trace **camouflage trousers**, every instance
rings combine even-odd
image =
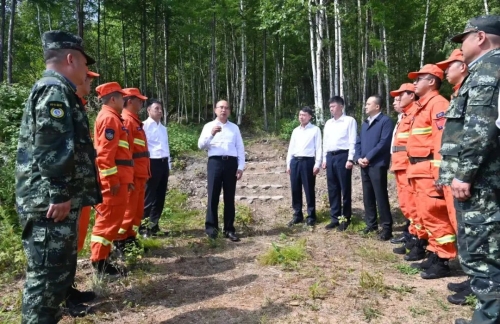
[[[472,324],[489,324],[500,323],[500,191],[489,189],[472,189],[471,198],[464,202],[460,202],[455,199],[455,204],[458,226],[457,240],[459,259],[462,269],[471,277],[471,287],[478,300],[472,319]]]
[[[74,282],[77,262],[77,241],[79,208],[71,210],[69,215],[64,221],[56,223],[46,218],[46,213],[33,213],[19,215],[21,224],[23,226],[22,241],[27,260],[27,268],[22,303],[22,324],[28,324],[57,323],[61,317],[60,304],[65,300],[68,289]]]

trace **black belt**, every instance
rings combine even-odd
[[[150,158],[151,161],[157,161],[164,162],[168,162],[169,158],[170,157],[166,157],[162,158]]]
[[[133,159],[136,159],[145,157],[149,157],[150,155],[149,151],[145,151],[143,152],[133,153],[132,155]]]
[[[115,160],[115,164],[117,165],[128,166],[133,167],[134,165],[134,164],[133,160]]]
[[[294,156],[293,158],[297,160],[313,160],[316,158],[314,157],[298,156]]]
[[[332,155],[336,155],[344,153],[348,153],[349,150],[347,149],[343,150],[341,150],[331,151],[327,152],[327,153]]]
[[[406,151],[406,146],[392,146],[392,151],[393,153],[398,152]]]
[[[233,156],[229,156],[223,155],[225,156],[210,156],[209,159],[226,160],[237,160],[237,157]]]
[[[420,162],[428,161],[434,159],[433,154],[430,154],[426,157],[409,157],[409,160],[410,164],[416,164]]]

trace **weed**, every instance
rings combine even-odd
[[[141,246],[137,246],[134,244],[129,244],[125,247],[124,251],[125,255],[125,261],[128,267],[129,266],[134,266],[143,258],[144,252],[144,248]]]
[[[445,311],[449,311],[449,305],[442,300],[438,298],[435,298],[436,303]]]
[[[367,322],[371,322],[371,320],[375,319],[381,316],[382,315],[380,311],[371,307],[367,306],[363,307],[363,313]]]
[[[280,246],[273,242],[271,248],[264,254],[258,257],[260,264],[265,265],[281,265],[287,268],[295,268],[297,265],[297,263],[307,258],[306,243],[306,239],[301,239],[286,246]]]
[[[142,246],[145,250],[152,250],[159,249],[163,247],[163,243],[161,240],[153,238],[142,238],[141,237],[140,242]]]
[[[380,292],[385,292],[387,288],[387,287],[384,283],[384,278],[382,274],[381,273],[377,273],[373,275],[370,274],[366,271],[361,271],[359,285],[364,289],[374,290]]]
[[[280,241],[286,241],[288,238],[288,236],[284,233],[280,233],[279,238]]]
[[[477,303],[477,297],[475,295],[471,294],[471,295],[466,296],[466,305],[470,306],[473,310],[474,309]]]
[[[413,317],[422,316],[430,312],[429,311],[429,310],[423,308],[412,306],[409,309]]]
[[[91,279],[91,290],[94,291],[97,296],[103,298],[109,296],[110,292],[109,288],[107,285],[106,279],[106,275],[97,273],[98,272],[94,272]]]
[[[365,228],[366,226],[365,222],[360,218],[354,215],[352,215],[351,219],[351,223],[348,228],[346,232],[346,233],[351,234],[357,234]]]
[[[403,284],[399,286],[387,286],[387,288],[402,294],[403,293],[413,293],[415,288],[416,287],[411,287],[404,284]]]
[[[375,248],[370,247],[362,246],[355,251],[355,254],[361,257],[364,261],[375,262],[393,262],[397,261],[397,257],[395,254],[388,252],[379,250]]]
[[[326,296],[328,292],[328,290],[326,287],[322,286],[320,281],[317,281],[309,287],[309,294],[312,299],[324,299]]]
[[[408,275],[414,275],[419,273],[420,271],[419,269],[413,268],[409,265],[407,264],[398,264],[394,267],[402,273]]]
[[[255,222],[254,221],[253,213],[249,206],[242,204],[237,204],[236,206],[235,219],[236,223],[240,224],[242,227],[248,230],[249,229],[249,225],[250,225]]]
[[[166,197],[165,204],[160,221],[161,225],[173,232],[182,232],[191,229],[198,229],[203,228],[203,221],[200,216],[200,212],[197,210],[188,209],[188,194],[175,189],[169,191]]]

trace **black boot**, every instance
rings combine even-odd
[[[469,285],[467,288],[462,291],[452,295],[447,296],[447,300],[451,303],[457,305],[465,305],[467,301],[467,297],[474,294],[473,293],[472,290]]]
[[[427,259],[419,263],[414,263],[410,264],[410,267],[413,268],[421,270],[424,270],[429,269],[436,260],[437,256],[434,252],[430,252],[428,255]]]
[[[76,288],[76,284],[72,284],[74,285],[70,286],[67,292],[66,301],[72,304],[73,305],[78,305],[87,303],[92,301],[96,298],[96,294],[92,291],[80,291]]]
[[[401,255],[405,255],[406,253],[406,247],[404,244],[401,246],[393,249],[393,253]]]
[[[456,319],[455,322],[455,324],[472,324],[472,321],[467,320],[462,318],[458,319]]]
[[[448,283],[447,288],[451,291],[458,293],[468,288],[470,288],[470,278],[468,278],[468,279],[462,282],[458,283]]]
[[[449,265],[449,261],[448,259],[444,259],[437,256],[436,255],[435,260],[429,268],[425,270],[420,274],[423,279],[437,279],[449,276],[451,273]]]
[[[90,306],[82,304],[74,304],[70,301],[66,301],[66,308],[62,310],[72,317],[83,317],[89,314],[93,314],[94,312],[92,308]]]
[[[410,252],[411,250],[415,245],[418,241],[417,237],[411,235],[408,237],[406,237],[406,242],[401,247],[395,248],[393,250],[394,253],[397,254],[403,255]]]
[[[99,275],[119,275],[126,276],[127,272],[125,268],[120,268],[110,263],[106,260],[100,260],[96,262],[92,262],[94,269],[96,269]]]
[[[415,243],[415,245],[411,248],[410,252],[403,258],[407,261],[416,261],[421,260],[425,258],[426,252],[425,248],[427,244],[427,240],[418,239]]]

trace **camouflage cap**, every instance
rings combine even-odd
[[[87,61],[87,66],[95,63],[94,59],[85,53],[83,45],[83,40],[79,36],[72,34],[68,32],[55,30],[56,31],[49,31],[45,32],[42,36],[42,45],[44,51],[48,50],[63,49],[73,49],[79,51],[86,57]]]
[[[494,15],[486,15],[482,16],[476,17],[470,19],[467,23],[463,32],[452,37],[450,41],[457,43],[462,43],[463,38],[467,33],[482,31],[488,34],[500,35],[500,16]]]

